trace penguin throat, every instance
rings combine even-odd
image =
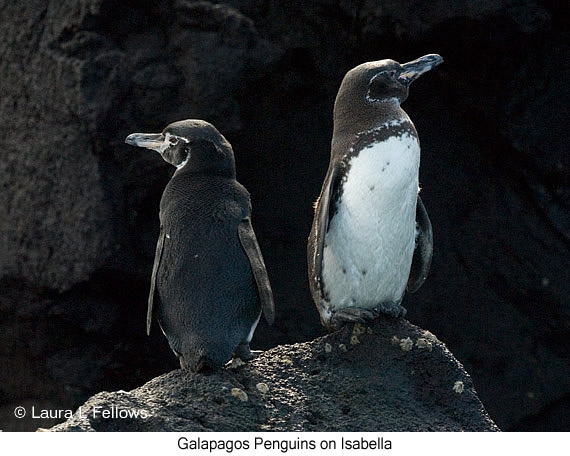
[[[183,168],[188,162],[190,158],[191,154],[192,153],[188,152],[185,159],[177,165],[176,166],[177,170],[179,170]]]
[[[366,94],[365,98],[368,103],[374,104],[387,103],[395,105],[400,106],[401,102],[400,98],[395,96],[394,97],[382,98],[380,99],[372,97],[370,93],[370,89],[369,89]]]
[[[398,127],[405,123],[410,121],[407,117],[398,117],[386,121],[380,125],[374,128],[360,134],[360,135],[367,134],[379,131],[383,129]]]

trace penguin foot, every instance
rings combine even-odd
[[[360,323],[364,324],[373,320],[379,315],[375,309],[369,309],[350,307],[334,312],[329,321],[328,326],[334,329],[338,329],[346,323]]]
[[[244,361],[247,361],[255,357],[255,353],[250,350],[249,344],[248,342],[244,342],[239,344],[234,351],[233,356],[235,358],[239,358]],[[258,354],[261,352],[257,352]]]
[[[236,369],[246,364],[241,358],[237,357],[233,357],[231,360],[226,363],[225,367],[229,369]]]
[[[250,354],[251,358],[249,359],[253,359],[259,357],[263,351],[261,350],[250,350]]]
[[[226,367],[233,369],[241,366],[245,364],[245,362],[255,358],[259,356],[263,352],[258,350],[250,350],[249,343],[244,343],[239,345],[235,350],[231,360],[226,365]]]
[[[357,323],[366,324],[383,314],[395,318],[404,317],[408,311],[398,303],[393,301],[390,301],[379,304],[373,308],[367,309],[364,308],[350,307],[339,310],[333,313],[326,325],[330,328],[335,330],[340,328],[346,323]]]
[[[408,311],[398,303],[393,301],[388,301],[390,302],[380,303],[373,309],[377,316],[381,314],[385,314],[395,318],[404,317]]]

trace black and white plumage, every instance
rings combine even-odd
[[[231,145],[212,124],[199,120],[185,120],[170,124],[159,134],[133,133],[126,138],[126,143],[158,151],[163,159],[177,168],[165,189],[160,202],[160,231],[152,273],[147,316],[147,334],[155,315],[172,349],[179,359],[181,367],[197,371],[213,369],[222,365],[233,356],[244,360],[252,357],[249,345],[262,311],[270,325],[274,319],[274,306],[271,288],[263,259],[251,222],[251,206],[249,192],[236,180],[234,156]]]
[[[347,321],[364,322],[384,313],[395,317],[406,315],[400,303],[406,290],[414,293],[423,283],[430,268],[433,246],[431,223],[419,195],[419,181],[420,147],[417,133],[411,119],[399,105],[407,98],[409,86],[417,77],[444,61],[439,55],[431,54],[402,65],[392,60],[383,60],[365,63],[354,68],[345,75],[335,101],[333,134],[329,167],[318,199],[308,245],[308,268],[311,293],[324,325],[330,329],[336,329]]]

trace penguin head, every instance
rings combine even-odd
[[[443,62],[442,57],[436,54],[429,54],[407,63],[401,64],[391,59],[387,59],[364,63],[350,70],[345,76],[341,84],[337,98],[337,103],[341,102],[345,97],[363,97],[366,104],[391,103],[401,104],[407,97],[410,84],[421,75]]]
[[[162,133],[132,133],[124,140],[128,144],[153,150],[159,153],[165,161],[177,167],[177,171],[181,170],[235,177],[235,165],[233,151],[230,144],[214,126],[203,120],[189,119],[172,123],[165,127]]]

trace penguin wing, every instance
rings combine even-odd
[[[313,240],[314,244],[313,251],[313,256],[310,260],[313,271],[312,276],[316,286],[320,288],[322,276],[322,262],[324,247],[326,233],[327,233],[330,220],[334,214],[334,194],[340,182],[339,166],[332,165],[329,169],[325,178],[319,199],[316,204],[315,217],[316,227]]]
[[[275,317],[275,310],[272,292],[268,276],[262,254],[249,217],[245,217],[238,226],[238,233],[241,244],[248,257],[257,286],[262,309],[266,320],[270,326],[273,322]]]
[[[433,249],[433,236],[431,223],[426,210],[421,199],[418,194],[416,210],[416,243],[411,266],[410,274],[407,285],[407,290],[412,293],[416,292],[424,282],[428,274],[431,264]]]
[[[151,323],[152,325],[154,299],[156,291],[156,286],[158,271],[163,253],[164,243],[166,232],[163,226],[160,227],[160,232],[157,244],[154,263],[152,272],[150,288],[148,300],[147,319],[146,330],[147,328],[147,335],[150,335]]]

